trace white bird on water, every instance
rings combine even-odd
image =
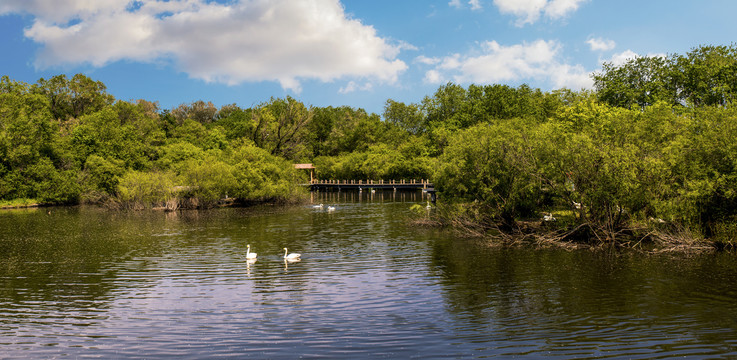
[[[254,253],[250,252],[250,245],[251,244],[247,245],[247,250],[246,259],[249,260],[255,260],[257,257],[257,253]]]
[[[302,255],[298,253],[294,253],[288,254],[288,251],[286,247],[285,246],[284,251],[285,251],[284,258],[287,261],[299,261],[301,256]]]
[[[327,210],[330,211],[334,211],[336,208],[333,206],[328,206]]]
[[[322,203],[318,205],[314,205],[313,208],[317,208],[322,209],[324,206]]]

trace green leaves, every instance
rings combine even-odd
[[[656,56],[636,57],[621,65],[605,63],[601,72],[594,74],[594,84],[600,100],[613,106],[631,109],[643,109],[660,101],[665,102],[673,106],[688,105],[697,107],[704,106],[723,106],[733,101],[737,93],[737,48],[733,46],[701,46],[684,55],[673,54],[664,57]]]

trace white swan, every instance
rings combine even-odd
[[[314,205],[313,208],[317,208],[322,209],[324,206],[322,203],[318,205]]]
[[[288,254],[288,251],[286,247],[285,246],[284,251],[285,251],[284,258],[287,261],[299,261],[301,256],[302,255],[298,253],[294,253]]]
[[[328,206],[327,210],[330,211],[334,211],[336,208],[333,206]]]
[[[249,260],[255,260],[257,257],[257,253],[254,253],[250,252],[250,245],[251,244],[247,245],[247,250],[246,259]]]

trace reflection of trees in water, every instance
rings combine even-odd
[[[470,241],[450,240],[434,244],[432,266],[440,270],[449,312],[477,326],[501,325],[494,329],[514,337],[523,332],[537,332],[544,328],[559,334],[578,331],[588,327],[594,330],[609,329],[616,334],[626,330],[618,326],[630,326],[632,331],[662,327],[667,331],[678,329],[706,341],[734,341],[734,332],[737,328],[737,318],[722,315],[737,312],[737,274],[733,270],[737,261],[731,254],[702,256],[674,256],[633,254],[614,254],[602,252],[552,250],[505,247],[490,247]],[[718,330],[701,333],[700,329],[710,327]]]
[[[109,299],[111,291],[118,286],[112,283],[120,269],[110,266],[131,255],[132,249],[140,248],[142,242],[152,245],[156,242],[150,236],[155,221],[150,216],[146,222],[134,214],[120,213],[90,208],[75,207],[43,209],[23,214],[4,214],[0,218],[0,225],[2,241],[0,249],[0,276],[5,280],[0,295],[4,301],[14,304],[30,302],[43,302],[46,306],[57,309],[72,308],[101,307],[99,302]]]

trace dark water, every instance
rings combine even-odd
[[[293,208],[220,209],[208,211],[115,213],[91,208],[57,208],[0,212],[0,358],[363,358],[694,358],[737,358],[737,254],[698,255],[615,255],[592,252],[490,247],[474,240],[460,239],[439,231],[407,227],[404,222],[412,203],[426,204],[421,193],[379,193],[372,198],[367,192],[317,194],[314,201],[337,206],[333,212],[308,206]],[[304,254],[300,262],[284,263],[282,247]],[[247,243],[260,255],[253,265],[244,260]]]

